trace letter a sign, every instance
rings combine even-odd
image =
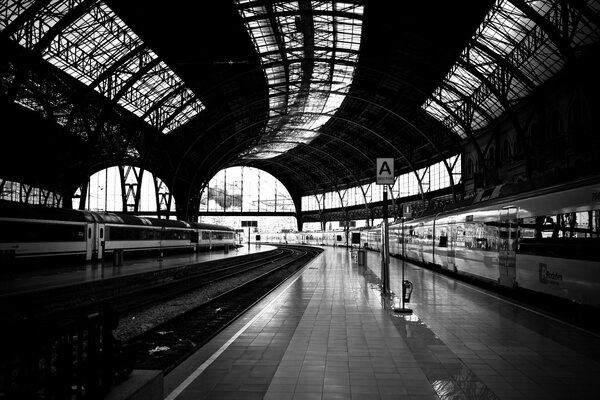
[[[394,158],[377,158],[376,163],[377,170],[376,177],[376,185],[394,185]]]

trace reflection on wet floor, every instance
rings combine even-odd
[[[381,304],[391,315],[394,324],[407,344],[412,354],[441,400],[457,399],[480,400],[500,399],[473,373],[415,313],[409,314],[394,313],[393,293],[388,296],[381,295],[381,280],[374,271],[367,267],[359,267],[359,272],[365,276],[369,289],[379,294],[382,300]]]

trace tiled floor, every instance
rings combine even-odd
[[[381,296],[379,281],[380,262],[377,254],[368,252],[366,266],[359,266],[346,249],[329,249],[293,280],[264,300],[165,378],[165,398],[174,399],[428,399],[597,399],[600,374],[600,338],[552,320],[466,285],[406,264],[405,277],[413,282],[414,290],[409,307],[415,311],[412,315],[395,314],[387,296]],[[391,259],[391,290],[400,293],[401,261]]]

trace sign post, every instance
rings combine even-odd
[[[412,309],[406,308],[405,303],[405,291],[412,290],[412,284],[408,281],[405,280],[405,260],[406,256],[405,251],[405,241],[404,218],[404,205],[400,208],[401,228],[401,235],[400,235],[402,242],[402,265],[401,269],[402,273],[401,275],[402,279],[401,286],[401,308],[394,308],[394,311],[398,313],[408,314],[412,314]],[[410,298],[410,292],[408,296]]]
[[[248,248],[250,251],[250,243],[251,227],[257,227],[257,221],[241,221],[241,226],[244,227],[248,227]]]
[[[385,184],[383,194],[383,210],[382,239],[382,271],[383,293],[387,295],[390,294],[389,261],[389,235],[388,216],[387,193],[387,186]]]
[[[382,213],[383,220],[382,229],[381,270],[382,293],[386,295],[390,294],[389,265],[389,238],[388,215],[387,192],[387,185],[394,185],[394,158],[377,158],[376,163],[377,170],[376,173],[376,181],[377,185],[384,185],[383,192],[383,202]]]

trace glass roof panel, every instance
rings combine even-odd
[[[35,0],[24,0],[22,1],[4,1],[0,2],[0,32],[6,28],[27,9],[37,1]]]
[[[363,6],[345,2],[311,2],[312,12],[300,11],[297,1],[279,1],[267,6],[244,0],[237,0],[240,14],[260,56],[269,87],[270,97],[270,115],[278,115],[279,118],[269,121],[262,136],[262,143],[247,152],[246,158],[269,158],[280,154],[286,149],[294,148],[289,143],[308,143],[318,135],[318,129],[324,125],[340,105],[351,84],[360,45]],[[300,28],[306,18],[312,18],[314,36],[305,38]],[[314,60],[310,68],[306,68],[306,59]],[[265,37],[270,38],[270,46],[265,45]],[[272,78],[272,74],[277,74],[277,79]],[[279,68],[276,72],[273,65]]]
[[[464,69],[455,65],[445,78],[442,86],[451,87],[469,97],[492,117],[498,117],[505,107],[486,85],[499,85],[497,92],[502,93],[508,102],[516,101],[529,94],[532,88],[521,76],[525,77],[536,85],[542,84],[564,67],[565,57],[547,33],[522,11],[508,0],[497,0],[495,4],[475,33],[473,39],[495,54],[494,57],[479,48],[468,46],[461,55],[461,63],[468,63],[486,78],[485,85]],[[564,33],[565,26],[556,26],[564,22],[563,15],[566,4],[559,0],[527,0],[523,3],[555,26],[558,30]],[[581,14],[569,21],[569,39],[574,47],[598,41],[599,37],[598,28]],[[430,101],[426,101],[421,107],[443,123],[443,115]],[[456,103],[457,99],[443,90],[437,90],[431,95],[444,102]],[[485,126],[483,115],[478,112],[471,119],[473,129]],[[504,71],[509,73],[509,78],[501,78],[507,74],[501,72],[501,66],[496,64],[499,57],[509,66]],[[599,5],[594,0],[584,0],[590,10]],[[452,108],[458,110],[461,106],[448,104]]]
[[[183,84],[180,78],[162,62],[147,71],[143,69],[157,60],[157,56],[143,45],[139,38],[104,2],[97,2],[82,15],[52,38],[50,44],[39,50],[44,58],[54,65],[87,85],[94,84],[94,89],[143,119],[166,134],[173,127],[185,124],[205,107],[190,90],[184,90],[180,96],[164,96]],[[84,0],[52,0],[11,33],[11,38],[27,48],[33,49],[58,22]],[[33,1],[22,2],[1,2],[0,7],[0,28],[4,29],[29,7]],[[124,94],[120,89],[129,84],[130,79],[137,79]],[[147,114],[148,109],[157,110],[158,119]],[[33,30],[35,34],[25,34]],[[11,13],[11,17],[6,17],[7,13]]]
[[[453,116],[437,102],[429,99],[425,109],[429,114],[433,116],[440,121],[447,127],[456,133],[462,138],[465,138],[466,136],[463,129]]]
[[[35,46],[53,26],[73,8],[80,4],[84,0],[75,0],[71,2],[67,2],[63,0],[51,0],[46,4],[28,21],[21,26],[17,28],[11,38],[26,48],[34,48]],[[10,9],[7,2],[2,2],[0,5],[3,9],[0,14],[5,14],[4,8]],[[24,12],[26,3],[22,3],[22,7],[18,8],[16,11]],[[33,6],[33,3],[29,3],[27,7]],[[27,33],[33,28],[32,34]]]
[[[128,52],[142,43],[136,35],[130,35],[125,25],[118,19],[111,19],[112,13],[103,3],[99,3],[97,7],[93,7],[90,11],[65,29],[53,42],[49,47],[44,50],[43,56],[53,64],[88,85],[92,83],[106,68],[118,60]]]
[[[455,87],[456,90],[462,93],[466,96],[470,96],[481,84],[481,82],[478,78],[473,75],[463,67],[459,65],[456,65],[447,77],[447,83]]]

